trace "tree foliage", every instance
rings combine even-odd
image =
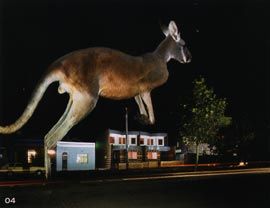
[[[225,116],[225,111],[227,104],[226,99],[222,98],[218,98],[214,93],[213,89],[209,88],[206,84],[206,80],[202,77],[194,80],[194,86],[190,103],[183,105],[184,111],[184,120],[181,131],[181,135],[185,144],[189,144],[191,143],[197,145],[201,143],[211,143],[216,137],[220,128],[223,126],[228,126],[231,122],[231,118]]]

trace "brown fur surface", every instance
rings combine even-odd
[[[60,84],[63,83],[74,87],[80,91],[85,91],[95,96],[98,94],[104,97],[117,100],[131,98],[142,92],[151,90],[163,84],[168,79],[168,73],[166,64],[159,56],[150,53],[142,56],[137,56],[137,57],[128,55],[119,51],[107,48],[89,48],[73,52],[59,59],[50,66],[50,72],[62,74],[60,76]],[[67,91],[71,91],[71,86],[70,89],[66,89]]]

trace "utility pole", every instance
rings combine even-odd
[[[126,169],[128,169],[128,109],[126,106],[125,111],[125,124],[126,138]]]

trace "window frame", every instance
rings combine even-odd
[[[86,153],[77,153],[76,156],[76,164],[88,164],[89,162],[88,154]],[[81,158],[82,156],[84,158]],[[82,161],[80,160],[83,159]],[[80,158],[78,158],[79,156]],[[85,160],[86,158],[86,162]]]
[[[159,146],[163,146],[164,144],[164,140],[160,138],[158,140],[158,144]],[[160,143],[161,140],[161,145]]]
[[[136,139],[137,138],[133,137],[129,140],[131,140],[131,144],[134,145],[136,145]],[[134,141],[134,142],[133,143],[133,141]]]
[[[126,144],[126,138],[124,137],[119,137],[119,144],[124,145]]]
[[[109,138],[109,143],[111,144],[115,144],[115,137],[111,136]]]
[[[148,160],[157,160],[158,158],[157,152],[147,152],[147,156]],[[154,156],[155,154],[155,158]],[[151,156],[150,157],[150,155],[151,155]]]
[[[130,160],[134,160],[138,159],[138,152],[136,151],[128,151],[128,159]]]
[[[147,141],[147,145],[152,146],[154,145],[154,139],[152,138],[148,138]]]

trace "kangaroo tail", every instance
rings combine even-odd
[[[57,78],[51,74],[49,74],[49,75],[45,77],[40,81],[31,98],[31,99],[23,113],[13,124],[6,126],[0,126],[0,134],[10,134],[15,132],[18,130],[29,120],[33,113],[46,90],[51,83],[57,81]]]

